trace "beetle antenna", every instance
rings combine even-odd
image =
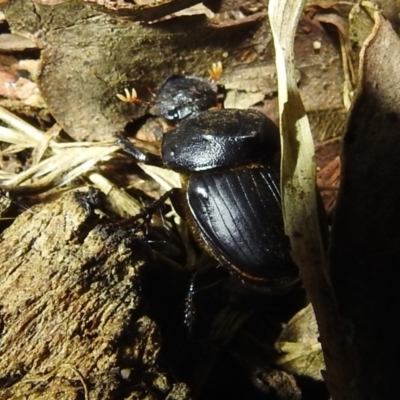
[[[151,165],[162,167],[163,163],[160,157],[154,154],[144,152],[137,148],[127,139],[120,133],[115,133],[113,135],[116,139],[116,145],[120,146],[123,151],[128,154],[132,156],[136,161]]]
[[[149,87],[147,89],[150,94],[154,99],[155,97],[156,99],[157,95],[153,89]]]

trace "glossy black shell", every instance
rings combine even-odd
[[[180,123],[177,128],[166,133],[163,140],[163,162],[171,168],[186,174],[185,185],[185,201],[187,218],[214,257],[244,279],[273,288],[281,288],[297,280],[297,269],[289,256],[290,246],[289,241],[284,232],[279,190],[279,138],[277,126],[261,113],[253,110],[220,110],[204,112],[192,119]]]
[[[163,163],[171,169],[184,172],[190,172],[201,171],[238,165],[244,165],[255,162],[270,160],[279,150],[279,133],[275,124],[261,113],[254,110],[215,110],[201,113],[196,117],[180,122],[176,129],[168,132],[163,136],[162,155]]]
[[[284,235],[282,216],[279,199],[274,196],[270,188],[271,180],[269,168],[265,166],[261,167],[193,175],[188,180],[186,197],[191,214],[201,233],[203,239],[216,258],[245,279],[255,282],[269,281],[278,285],[291,282],[291,276],[296,277],[296,270],[289,256],[289,245],[288,238]]]
[[[161,116],[171,122],[176,122],[186,118],[196,116],[200,113],[209,109],[217,105],[218,89],[217,85],[200,78],[194,76],[184,75],[172,75],[163,83],[158,91],[157,98],[155,104],[155,110],[156,114]]]

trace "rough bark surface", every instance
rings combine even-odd
[[[185,398],[185,388],[173,386],[154,364],[160,347],[158,330],[141,308],[138,293],[138,269],[143,262],[143,254],[138,246],[134,250],[125,238],[105,235],[99,216],[82,194],[70,194],[51,203],[34,207],[23,214],[5,231],[0,243],[0,302],[1,332],[0,343],[1,399],[29,398],[34,399],[100,399],[125,398],[128,392],[132,399],[135,395],[147,396],[147,386],[141,382],[136,382],[138,390],[125,390],[129,386],[135,385],[135,378],[122,379],[130,370],[131,366],[141,370],[141,378],[148,376],[147,385],[167,394],[172,391],[182,391],[178,397],[171,393],[170,398]]]

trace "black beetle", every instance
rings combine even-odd
[[[222,72],[222,65],[219,61],[218,63],[213,63],[212,68],[209,70],[210,82],[196,76],[186,75],[173,75],[167,78],[161,86],[158,92],[155,103],[155,113],[164,118],[171,123],[175,123],[184,119],[195,117],[200,113],[218,105],[219,99],[223,88],[215,83],[219,78]]]
[[[211,254],[221,263],[245,281],[262,286],[269,291],[280,291],[290,286],[298,280],[297,269],[290,256],[290,243],[284,231],[279,188],[279,134],[277,126],[262,113],[255,110],[241,110],[235,109],[207,110],[217,104],[217,92],[216,85],[196,77],[181,75],[173,75],[164,82],[159,91],[155,110],[162,116],[173,121],[180,120],[175,127],[164,134],[162,142],[162,157],[142,152],[125,139],[120,137],[119,144],[139,161],[172,169],[182,174],[182,189],[173,189],[180,199],[180,207],[195,237],[199,238]],[[165,201],[172,193],[168,192],[159,202]]]
[[[200,113],[213,107],[218,103],[218,88],[216,84],[194,76],[184,75],[172,75],[164,82],[159,91],[155,103],[155,110],[158,115],[163,117],[170,122],[177,122],[183,119],[196,116]]]

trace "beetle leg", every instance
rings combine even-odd
[[[122,135],[118,133],[114,134],[116,138],[116,145],[120,146],[122,150],[126,153],[130,155],[139,162],[155,166],[162,167],[163,163],[161,157],[153,154],[144,152],[135,147],[131,142]]]
[[[149,87],[147,89],[150,94],[151,95],[153,99],[157,97],[157,95],[153,89]]]
[[[185,300],[184,317],[184,322],[190,334],[194,333],[193,332],[193,327],[196,320],[196,313],[195,296],[198,292],[211,289],[218,285],[226,281],[226,280],[230,275],[225,269],[217,268],[213,265],[212,267],[207,267],[199,270],[193,274],[191,278],[187,295]],[[211,282],[204,284],[204,278],[205,276],[209,281],[211,278]],[[198,284],[197,281],[203,277],[203,283]]]
[[[194,286],[194,282],[196,275],[195,275],[191,277],[189,288],[187,296],[185,300],[184,317],[184,323],[190,333],[192,333],[195,319],[195,312],[194,297],[195,291]]]
[[[160,208],[171,196],[171,195],[174,190],[173,188],[165,193],[158,199],[154,201],[143,209],[141,213],[142,215],[143,213],[143,218],[145,219],[152,216],[156,210]]]
[[[162,195],[159,199],[155,200],[148,205],[142,208],[142,209],[139,213],[132,217],[132,219],[137,220],[141,219],[144,221],[140,223],[138,228],[136,228],[137,230],[141,229],[147,235],[148,231],[148,227],[151,222],[153,216],[156,211],[161,208],[164,204],[178,189],[171,189]]]

